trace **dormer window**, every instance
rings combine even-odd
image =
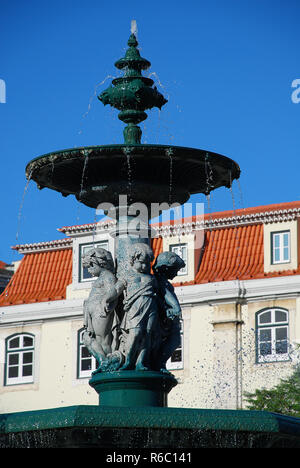
[[[84,255],[86,255],[88,251],[94,248],[100,247],[109,250],[108,241],[103,241],[101,242],[81,244],[80,243],[79,254],[79,281],[82,282],[90,281],[94,279],[86,267],[83,267],[82,263],[82,259]]]
[[[272,262],[273,266],[275,264],[286,263],[290,262],[290,231],[283,231],[281,232],[272,232],[271,235]]]
[[[299,260],[298,242],[299,236],[299,228],[297,220],[293,220],[289,221],[269,223],[264,223],[263,227],[264,237],[264,272],[276,272],[297,269]]]
[[[174,252],[175,253],[184,260],[185,264],[185,267],[181,268],[178,272],[177,275],[180,276],[187,275],[188,271],[188,247],[186,243],[184,244],[170,245],[170,251]]]

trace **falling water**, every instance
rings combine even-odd
[[[211,165],[209,159],[209,155],[206,151],[205,160],[205,166],[206,184],[206,188],[207,192],[205,196],[206,196],[207,206],[209,216],[210,224],[209,230],[212,232],[212,217],[211,196],[211,190],[213,187],[213,173]]]
[[[236,226],[236,213],[235,200],[232,186],[231,173],[230,174],[230,185],[229,189],[231,194],[233,209],[233,213],[235,220],[235,228]]]
[[[20,226],[21,222],[22,214],[24,203],[25,197],[28,190],[29,184],[31,180],[32,174],[32,172],[29,173],[28,179],[26,183],[21,201],[18,213],[17,228],[16,236],[16,240],[17,242],[19,237],[20,231]]]
[[[237,179],[237,184],[239,192],[240,198],[241,207],[244,211],[245,210],[244,199],[243,200],[243,195],[241,187],[240,181],[241,180]]]
[[[211,164],[209,160],[209,154],[210,153],[206,152],[205,159],[205,169],[206,181],[206,185],[207,193],[210,193],[213,188],[214,188],[213,179],[213,170]]]
[[[84,121],[88,115],[91,109],[93,101],[97,94],[97,89],[105,83],[107,79],[113,79],[117,77],[111,75],[107,75],[104,79],[104,80],[99,83],[95,86],[93,94],[90,96],[87,111],[82,115],[82,119],[79,131],[78,130],[78,135],[81,135],[83,131],[82,129]]]
[[[24,204],[26,194],[28,190],[32,175],[32,171],[31,171],[26,182],[21,201],[18,213],[17,224],[17,229],[15,239],[17,244],[19,238],[22,215]],[[12,263],[13,265],[16,260],[16,250],[14,250],[13,253]],[[5,294],[7,298],[9,294],[9,289],[7,288],[6,287]],[[11,286],[13,284],[14,278],[13,276],[10,283]]]
[[[173,175],[173,164],[172,151],[170,151],[169,154],[169,162],[170,166],[169,171],[169,203],[171,206],[172,202],[172,193]]]
[[[93,248],[95,248],[95,241],[97,226],[97,210],[96,208],[95,212],[93,228],[92,234],[92,238]]]
[[[238,282],[239,280],[240,282],[239,275],[240,277],[241,257],[240,238],[238,226],[237,221],[236,206],[235,199],[233,191],[233,185],[232,174],[230,170],[230,185],[229,189],[231,194],[233,207],[234,227],[235,231],[236,243],[236,247],[238,256],[237,263],[237,267],[238,269],[236,274]]]
[[[132,186],[132,176],[131,157],[131,148],[127,147],[124,147],[122,150],[125,156],[126,156],[127,170],[128,179],[127,182],[128,200],[129,204],[131,202]]]
[[[211,193],[209,193],[205,195],[207,203],[208,212],[210,215],[210,220],[212,220],[211,202]]]
[[[78,199],[78,201],[80,201],[83,190],[85,178],[86,168],[87,170],[88,162],[89,152],[85,150],[82,153],[84,157],[84,161],[81,179],[80,188]],[[77,207],[77,223],[78,221],[79,223],[80,202]]]
[[[129,203],[131,200],[132,182],[132,172],[131,168],[130,153],[127,153],[127,160],[128,178],[128,185],[129,199]]]
[[[165,91],[166,91],[166,87],[162,84],[159,77],[156,72],[152,72],[147,75],[148,78],[151,78],[152,75],[155,79],[155,80],[161,88]],[[169,101],[170,96],[169,96],[168,92],[166,95],[166,99]]]

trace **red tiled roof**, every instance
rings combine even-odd
[[[218,218],[236,216],[240,216],[253,214],[282,211],[286,210],[299,209],[300,207],[300,201],[294,201],[290,202],[286,202],[275,204],[257,206],[253,207],[241,208],[234,210],[225,211],[221,212],[209,213],[205,214],[205,218],[209,218],[211,216],[214,218]]]
[[[248,223],[224,224],[220,226],[208,223],[209,228],[205,232],[205,241],[199,259],[199,264],[196,268],[196,273],[194,281],[176,284],[201,284],[211,282],[227,281],[238,279],[243,280],[300,274],[300,267],[294,270],[290,270],[265,273],[264,266],[263,223],[255,219]],[[25,254],[17,271],[0,297],[0,306],[65,299],[66,295],[66,288],[72,281],[72,249],[70,245],[57,250],[44,250]],[[206,219],[212,218],[219,219],[270,212],[285,212],[285,210],[296,210],[296,215],[299,217],[300,201],[285,203],[210,214],[206,215]],[[152,246],[155,257],[163,250],[163,239],[159,237],[152,240]]]
[[[0,297],[0,306],[7,306],[27,303],[41,302],[66,299],[66,286],[72,282],[72,248],[62,250],[41,252],[28,254],[24,256],[15,274],[14,274],[5,290]]]
[[[0,297],[0,306],[6,306],[39,302],[44,302],[56,300],[61,300],[66,298],[66,288],[72,281],[72,248],[67,248],[63,249],[25,254],[17,271]],[[162,250],[162,238],[153,239],[152,247],[156,257]]]
[[[224,228],[211,230],[206,230],[202,257],[194,281],[186,283],[179,283],[174,285],[201,284],[211,282],[229,281],[238,279],[245,280],[274,277],[279,276],[287,276],[300,274],[300,264],[297,269],[264,273],[264,266],[263,224],[252,224],[241,226]]]
[[[5,269],[7,265],[5,262],[1,261],[0,262],[0,270],[3,269]]]

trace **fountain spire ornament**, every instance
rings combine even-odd
[[[141,144],[142,131],[137,124],[145,120],[147,117],[145,110],[155,107],[161,109],[163,105],[167,103],[167,101],[154,85],[154,81],[152,79],[142,76],[142,71],[147,69],[152,65],[149,61],[141,57],[137,47],[138,43],[136,35],[137,30],[136,23],[132,22],[132,32],[127,43],[129,47],[124,56],[115,63],[116,68],[124,72],[123,77],[112,79],[112,85],[100,94],[97,98],[105,105],[109,104],[120,111],[118,118],[128,125],[124,128],[124,140],[125,144]]]

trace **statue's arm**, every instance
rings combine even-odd
[[[125,284],[122,280],[118,280],[116,283],[114,279],[110,279],[106,281],[105,282],[105,286],[107,293],[105,294],[104,301],[104,307],[106,312],[111,312],[113,309],[118,298],[121,294],[125,288]]]
[[[164,298],[166,306],[166,311],[167,317],[172,319],[176,317],[180,317],[181,315],[181,308],[178,300],[174,292],[167,288],[166,287]]]

